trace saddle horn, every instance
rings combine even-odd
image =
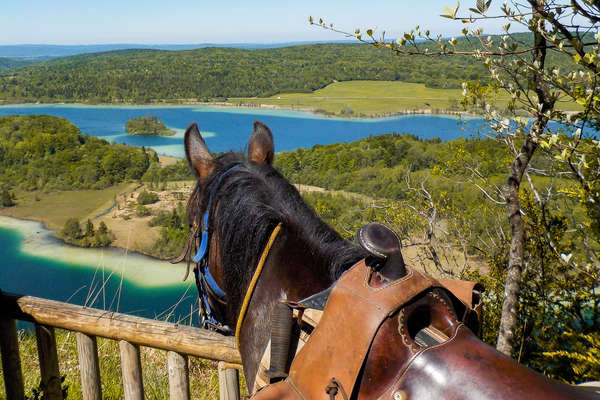
[[[395,280],[404,276],[407,272],[401,251],[402,246],[401,241],[397,234],[387,226],[378,222],[372,222],[358,229],[356,236],[358,243],[370,254],[366,261],[369,266],[389,280]]]

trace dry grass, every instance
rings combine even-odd
[[[160,227],[149,227],[148,222],[160,211],[171,211],[180,203],[185,206],[186,202],[190,195],[195,182],[182,182],[170,182],[155,190],[146,185],[137,186],[116,196],[116,204],[107,214],[97,218],[92,222],[96,224],[103,220],[116,237],[112,245],[138,252],[145,253],[158,238],[160,233]],[[151,191],[158,195],[160,201],[145,206],[150,210],[151,215],[139,217],[136,213],[138,195],[144,190]]]
[[[94,217],[104,212],[114,204],[115,199],[118,194],[133,189],[137,184],[128,183],[115,186],[100,190],[74,190],[45,193],[41,191],[29,192],[15,191],[17,205],[13,207],[0,209],[0,215],[43,222],[47,228],[54,230],[61,229],[68,218],[76,217],[82,220]]]
[[[142,347],[141,352],[144,391],[146,399],[169,399],[167,360],[166,351]],[[103,399],[123,399],[123,394],[119,350],[119,344],[113,340],[98,338],[98,349],[103,395]],[[63,386],[68,386],[68,399],[81,399],[82,396],[75,333],[62,330],[56,330],[56,340],[58,352],[60,373],[66,377]],[[218,399],[218,373],[216,363],[194,357],[189,357],[189,366],[191,399]],[[25,386],[25,392],[28,397],[32,396],[33,390],[38,388],[40,383],[39,365],[35,335],[31,332],[19,331],[19,339],[22,368]],[[0,399],[4,394],[4,381],[0,378]],[[246,385],[241,379],[242,389]]]

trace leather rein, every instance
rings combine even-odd
[[[202,218],[201,228],[194,222],[188,242],[181,256],[171,262],[181,262],[189,253],[193,242],[198,249],[192,260],[196,264],[193,269],[199,297],[199,309],[200,323],[202,328],[228,335],[232,334],[231,328],[224,323],[224,314],[223,309],[227,304],[227,293],[218,284],[210,271],[209,260],[209,222],[215,196],[222,181],[227,175],[241,167],[243,164],[235,164],[220,175],[211,189],[207,208]],[[272,232],[259,260],[258,264],[245,295],[235,329],[236,344],[239,349],[239,333],[251,298],[271,248],[281,228],[280,222]],[[190,264],[189,261],[184,280],[185,281],[189,274]],[[217,306],[211,308],[211,303]]]

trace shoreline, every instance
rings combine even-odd
[[[393,113],[371,114],[366,114],[358,116],[349,116],[316,112],[317,109],[313,107],[288,107],[263,103],[256,104],[252,103],[212,102],[204,102],[184,101],[175,103],[171,102],[159,103],[91,103],[69,102],[59,102],[45,103],[41,102],[21,103],[9,103],[0,101],[0,107],[65,106],[82,107],[149,108],[169,108],[184,107],[188,108],[201,107],[210,107],[224,109],[236,109],[277,110],[309,113],[314,116],[322,118],[333,118],[345,120],[356,120],[367,119],[371,120],[384,119],[407,116],[427,115],[428,116],[451,117],[484,118],[482,114],[469,112],[444,110],[443,112],[434,113],[431,109],[407,109]]]
[[[24,237],[20,247],[20,251],[31,256],[44,258],[55,261],[59,261],[74,267],[96,269],[101,269],[110,274],[123,274],[123,278],[140,287],[183,286],[189,284],[182,281],[185,270],[185,264],[171,264],[167,261],[158,259],[142,254],[118,247],[98,248],[84,248],[66,243],[55,236],[55,231],[46,228],[44,222],[1,215],[0,220],[0,228],[11,230]]]

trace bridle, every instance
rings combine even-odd
[[[225,318],[225,308],[227,304],[227,294],[216,281],[210,271],[209,262],[209,225],[214,199],[217,191],[225,176],[240,168],[243,164],[235,164],[220,175],[212,186],[206,210],[202,218],[201,227],[195,223],[183,253],[174,262],[182,261],[189,253],[192,243],[194,243],[198,249],[192,260],[196,264],[193,270],[199,297],[199,309],[200,323],[202,328],[228,335],[233,333],[231,328],[223,322]],[[239,349],[239,333],[249,303],[271,248],[283,224],[279,223],[272,232],[258,262],[257,267],[246,291],[236,325],[235,330],[236,343]],[[189,264],[184,280],[186,280],[189,273]]]
[[[241,167],[241,164],[235,164],[220,175],[211,189],[207,207],[202,218],[201,230],[196,226],[191,235],[198,248],[196,255],[193,258],[193,262],[197,264],[194,268],[195,279],[199,297],[199,314],[201,327],[207,329],[217,331],[224,334],[231,334],[231,328],[224,324],[224,310],[227,304],[227,294],[218,284],[211,273],[208,262],[209,258],[209,224],[214,198],[221,183],[227,175]]]

